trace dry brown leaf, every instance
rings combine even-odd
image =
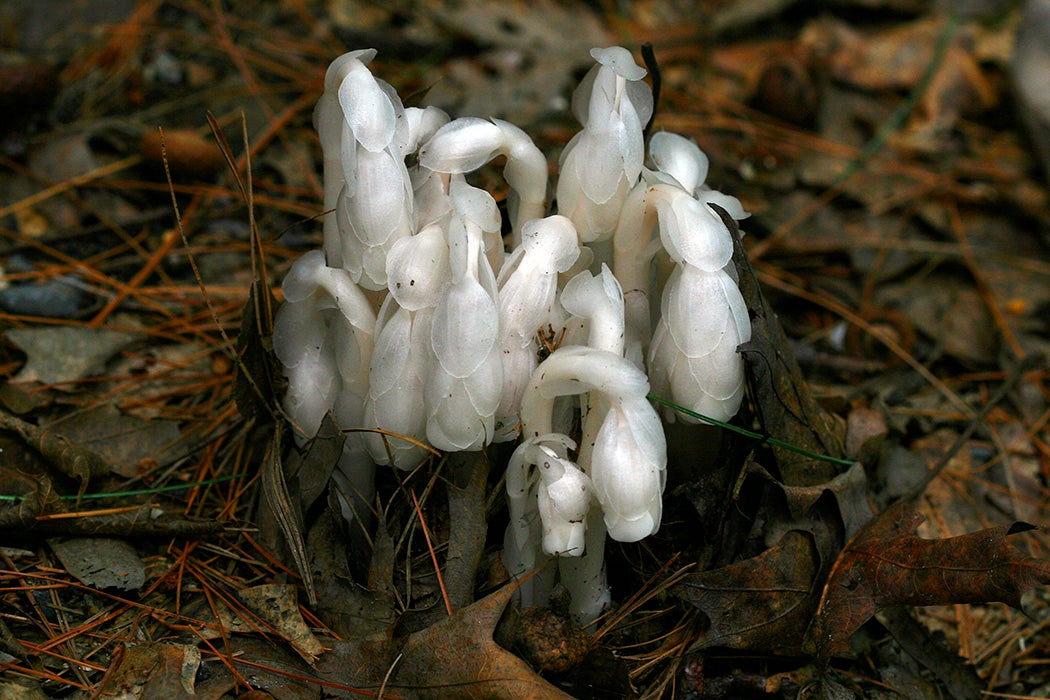
[[[1007,541],[1007,536],[1034,529],[1025,523],[986,529],[956,537],[932,540],[920,538],[915,532],[925,517],[902,502],[891,507],[857,534],[842,551],[832,569],[807,639],[823,663],[833,655],[847,650],[849,637],[880,609],[897,606],[917,606],[985,602],[1001,602],[1020,608],[1022,593],[1035,586],[1050,584],[1050,563],[1025,554]]]
[[[693,649],[721,646],[739,649],[770,651],[781,653],[797,653],[801,642],[797,633],[807,625],[813,610],[819,565],[818,556],[812,535],[798,530],[787,532],[779,543],[755,557],[710,571],[687,575],[675,592],[703,612],[710,619],[710,627]]]
[[[317,671],[326,681],[364,689],[374,689],[383,684],[385,691],[403,698],[521,698],[567,700],[571,697],[544,680],[517,656],[497,645],[491,635],[516,587],[509,585],[425,629],[408,636],[398,648],[398,640],[358,639],[338,644],[318,662]]]

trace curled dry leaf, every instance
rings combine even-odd
[[[1022,594],[1035,586],[1050,584],[1050,563],[1025,554],[1006,540],[1008,536],[1034,529],[1032,525],[1020,522],[949,538],[930,540],[919,537],[915,532],[925,517],[902,502],[891,507],[857,534],[841,552],[830,573],[815,617],[807,635],[807,646],[811,646],[823,664],[833,655],[847,650],[849,637],[880,609],[896,606],[916,606],[987,602],[1001,602],[1020,608]]]

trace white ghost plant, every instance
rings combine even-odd
[[[275,325],[274,348],[289,384],[283,404],[301,443],[313,435],[328,411],[343,428],[365,428],[344,457],[370,477],[350,480],[369,505],[372,464],[413,470],[430,451],[477,452],[497,442],[520,440],[506,467],[509,519],[503,555],[509,573],[522,577],[556,555],[559,562],[529,579],[521,589],[523,601],[543,603],[558,577],[571,593],[571,613],[588,624],[612,602],[604,571],[605,538],[634,543],[660,528],[667,459],[663,422],[647,397],[649,391],[722,421],[734,415],[743,397],[743,362],[736,347],[750,338],[750,319],[735,281],[730,234],[711,204],[739,219],[747,215],[738,201],[705,186],[709,163],[695,143],[674,134],[656,133],[647,147],[653,170],[645,168],[644,126],[653,114],[652,90],[644,81],[646,72],[622,46],[592,49],[595,65],[573,94],[572,109],[583,128],[563,150],[554,213],[546,210],[548,162],[523,130],[501,119],[453,119],[437,108],[404,108],[394,89],[369,71],[375,50],[352,51],[332,62],[315,115],[324,163],[324,244],[291,266]],[[498,156],[504,156],[510,216],[505,226],[492,195],[468,182],[471,173]],[[674,271],[660,279],[652,263],[657,256]],[[500,231],[512,231],[508,254]],[[663,289],[658,306],[649,297]]]

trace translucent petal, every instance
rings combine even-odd
[[[537,494],[539,511],[543,525],[543,547],[545,552],[582,555],[585,545],[585,520],[590,504],[590,479],[571,461],[558,457],[551,450],[546,450],[547,454],[536,464],[542,480]]]
[[[389,291],[403,308],[413,311],[430,306],[435,306],[449,278],[448,247],[440,228],[436,226],[428,226],[417,234],[395,241],[386,260],[387,283]]]
[[[498,207],[492,195],[482,189],[471,186],[465,180],[457,179],[450,184],[449,195],[452,200],[454,210],[466,219],[485,231],[499,230],[502,222]]]
[[[671,176],[686,192],[691,193],[706,179],[709,166],[709,159],[692,140],[673,133],[660,131],[654,134],[650,139],[649,150],[650,157],[658,170]]]
[[[549,320],[555,298],[557,277],[553,270],[545,270],[541,268],[519,267],[504,283],[499,295],[500,332],[502,337],[526,340],[533,338],[538,330]]]
[[[713,204],[717,205],[726,211],[733,219],[739,221],[747,218],[751,215],[744,210],[743,206],[738,198],[724,194],[716,190],[702,189],[696,195],[698,200],[706,204]]]
[[[596,64],[590,68],[583,78],[574,90],[571,99],[571,111],[580,124],[586,128],[589,111],[589,107],[596,77],[602,68],[601,64]]]
[[[312,250],[301,256],[291,267],[282,284],[282,289],[286,301],[291,302],[301,301],[314,293],[318,285],[316,277],[319,270],[325,266],[324,256],[321,250]]]
[[[345,77],[351,65],[356,61],[367,66],[377,54],[376,49],[361,49],[345,53],[333,60],[326,71],[324,88],[327,93],[337,93],[340,85]]]
[[[393,136],[386,149],[393,151],[401,158],[405,157],[410,136],[408,122],[405,116],[404,108],[400,98],[395,88],[382,79],[375,80],[380,88],[387,96],[394,110],[395,120],[395,126]]]
[[[498,328],[498,312],[492,298],[475,279],[466,276],[450,287],[435,309],[431,330],[431,341],[436,358],[446,372],[455,377],[465,377],[474,372],[492,349],[496,340]]]
[[[301,365],[285,373],[289,380],[289,389],[284,398],[283,404],[291,419],[309,437],[315,434],[325,414],[332,406],[338,384],[333,358],[323,355],[318,357],[316,364]]]
[[[362,291],[352,280],[348,272],[344,269],[325,266],[318,271],[317,280],[324,293],[331,301],[338,310],[345,322],[369,334],[374,333],[375,319],[375,314],[370,303]]]
[[[421,145],[431,138],[439,129],[450,121],[449,115],[443,110],[434,106],[428,106],[424,108],[410,107],[405,107],[405,116],[408,127],[408,141],[406,145],[406,151],[413,152]]]
[[[643,81],[629,81],[625,87],[625,99],[631,103],[637,115],[639,122],[643,127],[648,124],[653,114],[653,97],[652,90],[648,84]]]
[[[686,360],[688,370],[704,393],[718,400],[723,400],[727,399],[735,394],[744,380],[744,367],[742,359],[736,352],[727,353],[717,352],[700,358],[691,358]]]
[[[643,166],[645,147],[643,133],[643,125],[639,120],[639,116],[632,105],[625,101],[621,104],[619,119],[623,129],[620,139],[624,173],[632,187],[637,181]]]
[[[491,354],[479,367],[479,371],[469,377],[461,379],[449,375],[439,369],[431,373],[426,384],[425,395],[429,411],[427,434],[431,443],[440,449],[457,451],[479,449],[492,441],[495,408],[498,404],[502,373],[498,354]]]
[[[527,222],[522,229],[522,244],[529,253],[549,262],[559,272],[565,272],[575,263],[580,254],[577,232],[571,220],[564,216],[557,215]]]
[[[735,332],[730,309],[724,297],[723,272],[710,273],[686,265],[677,269],[665,289],[665,303],[663,310],[669,333],[680,352],[691,358],[708,354],[720,343],[727,332]]]
[[[636,409],[627,414],[616,404],[609,410],[596,436],[591,465],[591,473],[596,495],[602,506],[609,535],[618,541],[633,542],[652,534],[659,526],[662,507],[661,500],[666,462],[666,445],[657,415],[647,401],[649,416]],[[638,424],[639,421],[655,424],[656,430]],[[641,444],[655,439],[655,444]],[[657,454],[655,461],[650,457]]]
[[[659,205],[660,217],[661,239],[671,258],[677,262],[683,262],[707,271],[721,270],[731,259],[733,250],[732,240],[724,224],[710,208],[689,196],[683,194],[673,198],[669,206],[665,204]]]
[[[618,46],[604,48],[593,48],[590,52],[591,57],[600,64],[609,68],[617,75],[627,80],[634,81],[640,80],[646,76],[646,70],[635,63],[633,56],[626,48]]]
[[[365,65],[359,61],[348,64],[346,74],[338,90],[338,97],[346,120],[356,140],[367,150],[373,152],[381,151],[393,141],[397,124],[395,107],[387,93],[380,85]]]
[[[292,368],[317,356],[321,351],[324,341],[324,330],[314,303],[310,300],[296,302],[287,302],[279,307],[275,315],[272,341],[275,353],[281,364],[287,368]]]
[[[672,396],[670,378],[674,363],[678,356],[673,343],[667,334],[666,324],[662,319],[655,329],[647,360],[648,374],[651,385],[651,391],[654,395],[665,399]]]
[[[358,145],[348,124],[343,119],[340,130],[340,138],[338,142],[338,155],[343,173],[344,186],[352,191],[356,187],[357,169],[357,157]]]
[[[394,389],[409,363],[412,322],[411,312],[398,307],[396,311],[377,332],[370,370],[371,394],[375,396],[384,394]],[[388,303],[396,305],[391,299]]]
[[[503,379],[503,370],[500,353],[496,352],[491,354],[481,366],[478,371],[469,378],[465,384],[472,406],[484,420],[487,426],[486,443],[491,442],[495,414],[498,407],[502,393]]]
[[[357,167],[357,185],[347,196],[347,214],[361,239],[372,244],[392,243],[391,237],[402,237],[410,234],[412,195],[408,174],[403,161],[386,150],[376,153],[360,152]]]
[[[749,313],[744,299],[735,281],[725,272],[725,276],[721,278],[724,295],[730,310],[740,343],[745,343],[751,340],[751,326]]]
[[[609,118],[617,112],[618,78],[611,70],[599,70],[594,79],[589,102],[587,106],[588,111],[587,122],[584,130],[597,133],[608,131]]]
[[[501,146],[502,136],[501,129],[489,120],[469,117],[453,120],[439,129],[430,140],[421,147],[419,154],[420,166],[439,172],[450,173],[467,173],[479,168],[490,160]]]

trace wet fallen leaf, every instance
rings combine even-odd
[[[12,381],[37,381],[47,384],[75,381],[99,372],[111,357],[140,338],[140,334],[97,328],[66,326],[13,329],[5,332],[5,337],[27,353],[27,363]]]
[[[848,649],[849,637],[880,609],[897,606],[917,606],[985,602],[1001,602],[1020,608],[1022,593],[1036,586],[1050,584],[1050,563],[1025,554],[1006,540],[1008,536],[1034,528],[1025,523],[986,529],[956,537],[932,540],[922,539],[915,532],[925,517],[904,503],[893,505],[855,536],[843,550],[834,565],[822,595],[817,614],[806,638],[822,661]]]
[[[240,330],[237,337],[237,354],[238,360],[234,386],[234,397],[238,410],[247,419],[264,419],[272,413],[274,402],[274,382],[273,357],[267,345],[272,329],[272,293],[265,279],[260,278],[253,281],[248,298],[242,311]]]
[[[754,403],[764,432],[773,437],[817,454],[841,457],[843,451],[842,430],[814,399],[774,311],[766,302],[740,239],[737,223],[720,208],[715,207],[735,240],[733,260],[740,277],[740,290],[751,313],[752,339],[741,345],[739,351],[745,358],[748,378],[755,395]],[[803,486],[825,483],[835,477],[841,467],[780,448],[774,448],[781,479],[785,484]]]
[[[182,437],[177,422],[165,420],[144,420],[138,417],[121,413],[115,406],[105,404],[89,409],[76,412],[50,423],[46,428],[80,447],[93,451],[105,460],[117,474],[127,477],[138,476],[143,464],[168,463],[179,456],[176,444]]]
[[[766,541],[770,543],[770,535],[775,533],[771,541],[779,541],[784,532],[794,529],[800,529],[817,533],[830,525],[835,533],[828,544],[818,539],[819,545],[831,544],[835,549],[820,548],[821,554],[831,559],[836,555],[844,542],[855,534],[871,519],[873,512],[868,500],[868,482],[865,470],[860,462],[855,462],[852,467],[824,483],[805,486],[794,486],[782,483],[757,464],[751,463],[749,471],[777,487],[783,495],[783,511],[769,517],[769,522],[765,527]],[[831,500],[826,507],[821,501],[829,497]]]
[[[702,611],[710,619],[710,628],[694,646],[693,650],[719,646],[756,651],[767,651],[789,654],[798,652],[801,640],[796,632],[807,625],[814,608],[819,559],[812,535],[795,529],[785,534],[779,543],[755,557],[710,571],[687,575],[681,584],[674,589],[675,593]]]
[[[322,643],[311,631],[301,615],[296,598],[295,587],[289,584],[265,584],[238,591],[238,597],[254,613],[271,625],[306,660],[312,663],[324,650]]]
[[[123,591],[139,590],[145,582],[145,568],[141,559],[132,545],[123,540],[107,538],[75,538],[66,540],[58,539],[49,540],[49,545],[69,572],[84,584],[99,589],[111,588]]]
[[[151,698],[164,698],[168,700],[202,700],[217,699],[233,687],[232,681],[225,678],[215,678],[213,682],[196,685],[196,676],[201,664],[201,655],[197,646],[151,642],[119,647],[99,688],[92,696],[92,700],[147,700]]]

